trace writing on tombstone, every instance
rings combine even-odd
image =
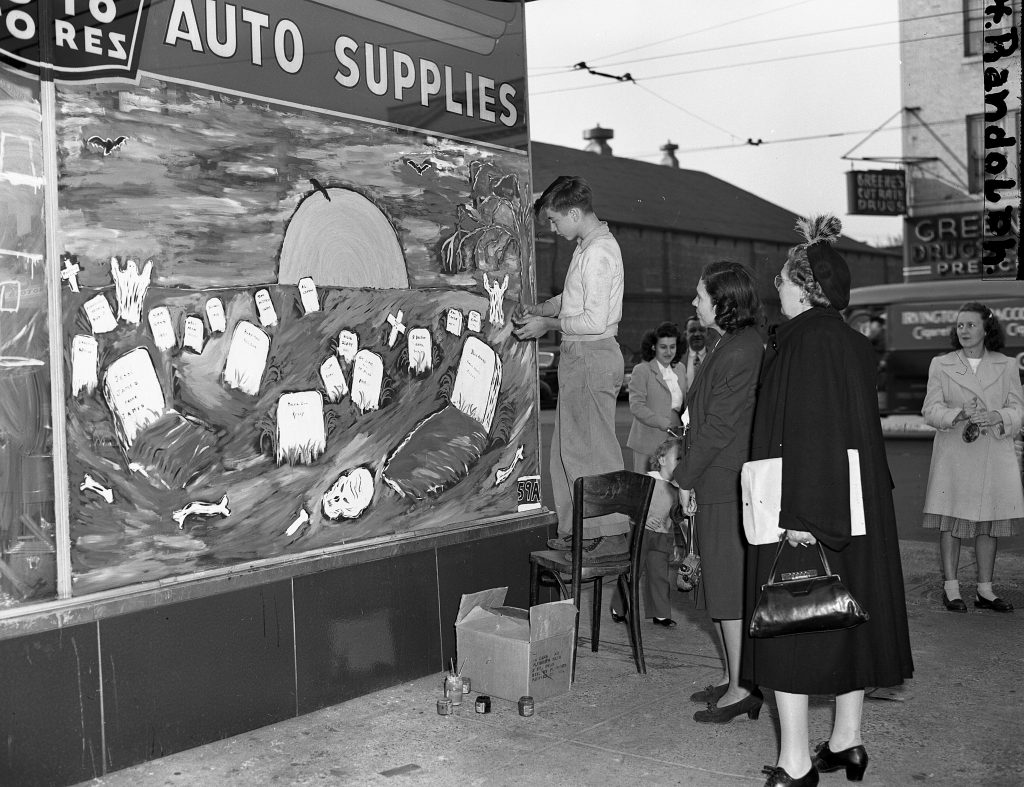
[[[337,403],[348,391],[348,386],[337,357],[331,355],[320,365],[320,375],[324,385],[328,401]]]
[[[177,340],[169,309],[165,306],[158,306],[149,311],[147,318],[153,337],[155,346],[161,351],[171,350],[175,345]]]
[[[72,341],[71,357],[72,363],[72,395],[76,396],[83,392],[90,394],[95,390],[98,384],[98,342],[92,335],[76,335]]]
[[[407,345],[410,371],[416,374],[421,374],[432,369],[432,340],[430,332],[424,328],[414,328],[409,331]]]
[[[116,329],[117,323],[109,303],[103,294],[99,294],[84,303],[83,307],[91,325],[93,334],[107,333]]]
[[[349,330],[343,330],[339,331],[337,354],[348,363],[352,363],[359,349],[358,337],[355,333]]]
[[[205,309],[207,317],[209,322],[211,333],[223,333],[226,329],[226,321],[223,303],[220,298],[213,297],[206,302]]]
[[[224,371],[224,381],[230,387],[252,396],[258,395],[270,348],[270,338],[265,332],[251,322],[239,320],[233,332]]]
[[[257,309],[258,317],[263,327],[272,327],[277,325],[278,321],[278,317],[270,294],[267,289],[260,289],[255,294],[254,298]]]
[[[204,325],[202,319],[196,315],[189,315],[185,318],[183,341],[183,346],[192,350],[197,353],[201,353],[203,349],[204,337]]]
[[[497,403],[502,374],[501,362],[494,350],[478,338],[471,336],[467,338],[462,352],[451,397],[451,404],[480,423],[486,430],[490,429]]]
[[[304,277],[299,280],[297,284],[301,300],[305,313],[315,312],[320,310],[320,306],[316,287],[312,277]]]
[[[447,310],[445,328],[447,332],[457,337],[461,337],[463,330],[463,323],[464,317],[462,311],[452,308]]]
[[[475,310],[470,310],[468,313],[467,324],[468,330],[479,333],[482,329],[482,317],[480,312]]]
[[[114,417],[116,431],[126,451],[130,447],[140,432],[163,416],[167,411],[163,390],[148,350],[140,346],[125,354],[111,363],[104,374],[103,389],[104,396]]]
[[[377,354],[369,350],[363,349],[356,353],[353,363],[351,390],[351,402],[363,413],[379,409],[380,396],[383,383],[383,359]]]
[[[322,454],[326,447],[326,432],[323,414],[323,399],[319,391],[304,391],[282,395],[278,402],[277,413],[277,446],[276,459],[279,464],[286,460],[289,464],[309,464]]]

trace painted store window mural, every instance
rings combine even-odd
[[[19,3],[0,1],[0,185],[4,215],[0,253],[0,601],[7,606],[56,595],[60,518],[66,516],[72,596],[405,534],[461,526],[537,507],[538,439],[534,347],[514,340],[508,318],[515,302],[532,298],[533,232],[526,130],[522,6],[485,0],[414,2],[157,0]],[[44,116],[52,117],[56,171],[46,178]],[[51,408],[51,380],[60,384],[62,410]],[[66,482],[66,513],[53,490]],[[47,187],[57,213],[47,217]]]

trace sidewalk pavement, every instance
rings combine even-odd
[[[582,616],[576,682],[568,695],[537,703],[534,717],[519,717],[515,703],[494,698],[490,715],[474,713],[474,693],[448,718],[436,714],[441,672],[307,715],[110,774],[84,784],[112,787],[300,785],[740,785],[763,784],[762,766],[776,763],[778,732],[777,708],[769,691],[758,721],[742,716],[725,725],[697,724],[691,715],[701,707],[688,701],[690,693],[720,679],[722,669],[716,635],[705,613],[694,609],[690,594],[674,593],[676,629],[643,625],[647,676],[636,674],[625,626],[613,624],[605,609],[599,654],[589,650],[589,602]],[[961,588],[970,610],[967,614],[950,613],[942,607],[936,543],[901,542],[916,676],[898,689],[868,692],[862,732],[870,758],[864,785],[1024,785],[1024,690],[1020,681],[1024,638],[1024,555],[1003,553],[997,557],[996,591],[1018,610],[1005,615],[973,609],[973,550],[965,545],[961,558]],[[811,699],[811,742],[827,739],[833,712],[829,697]],[[845,773],[822,774],[821,784],[846,784]]]

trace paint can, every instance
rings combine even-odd
[[[463,694],[463,680],[461,676],[455,675],[448,675],[445,679],[445,694],[452,702],[455,706],[461,705]]]
[[[463,684],[462,691],[464,695],[471,693],[471,679],[468,677],[462,677]]]
[[[479,695],[475,702],[475,709],[476,713],[487,714],[491,712],[491,698],[486,695]]]
[[[453,705],[450,698],[445,697],[437,700],[437,711],[439,715],[446,716],[451,715],[453,711]]]
[[[518,702],[518,707],[519,715],[525,717],[529,717],[534,715],[535,706],[534,699],[530,695],[525,695],[520,698]]]

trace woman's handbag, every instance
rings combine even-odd
[[[687,592],[698,589],[701,578],[701,563],[699,554],[696,547],[696,528],[692,517],[685,517],[677,522],[677,540],[669,566],[677,568],[676,585],[680,591]]]
[[[819,576],[816,569],[783,575],[781,580],[776,579],[776,567],[786,540],[781,540],[771,567],[767,583],[763,585],[749,624],[750,637],[765,638],[852,628],[870,619],[868,614],[842,583],[839,576],[832,573],[820,541],[817,547],[826,576]]]

